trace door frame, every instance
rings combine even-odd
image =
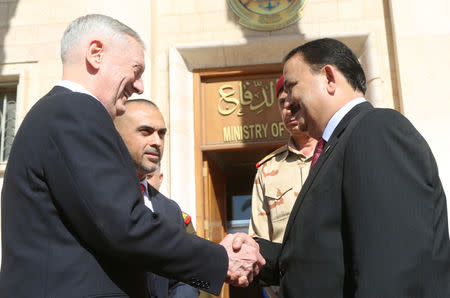
[[[259,74],[264,75],[278,72],[282,73],[282,65],[278,63],[263,65],[233,67],[209,69],[199,69],[193,71],[194,111],[194,140],[196,199],[196,212],[197,234],[199,236],[212,241],[219,242],[226,234],[227,228],[226,211],[226,196],[218,196],[212,195],[214,186],[213,179],[211,176],[211,166],[207,158],[205,153],[209,151],[221,151],[241,149],[260,148],[272,146],[276,143],[256,144],[249,144],[241,143],[217,145],[204,145],[200,143],[203,138],[202,134],[204,130],[201,118],[203,114],[202,100],[203,92],[202,84],[208,79],[217,78],[227,78],[236,76],[255,75]],[[221,239],[217,239],[217,227],[212,227],[212,223],[216,223],[222,221],[222,232]],[[228,284],[224,284],[224,286],[219,297],[224,298],[229,298],[229,289]],[[223,212],[213,212],[211,211],[219,206],[225,209]],[[215,216],[221,216],[221,218],[212,218]],[[221,200],[214,202],[212,200]]]

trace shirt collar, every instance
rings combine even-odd
[[[327,124],[327,125],[323,133],[322,138],[328,143],[329,139],[337,126],[344,117],[352,108],[361,103],[366,101],[363,97],[359,97],[359,98],[354,99],[349,102],[339,109],[332,117]]]
[[[73,92],[83,93],[91,96],[97,99],[98,101],[98,98],[97,98],[85,88],[79,84],[72,81],[66,80],[62,80],[55,84],[58,86],[66,88],[72,91]]]
[[[312,156],[312,152],[310,156],[306,156],[299,151],[296,146],[294,140],[292,136],[291,136],[288,141],[287,148],[288,148],[287,153],[284,157],[285,160],[289,154],[290,153],[297,155],[299,158],[299,159],[303,161],[306,160]]]
[[[155,193],[150,193],[150,192],[152,188],[149,188],[147,182],[145,178],[141,181],[140,180],[140,184],[144,186],[145,190],[144,191],[144,203],[147,207],[153,211],[154,211],[154,209],[153,204],[151,200],[151,195],[153,198],[154,194]]]

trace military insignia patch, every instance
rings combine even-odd
[[[185,224],[187,225],[191,222],[191,218],[190,215],[186,214],[188,213],[182,212],[182,216]]]
[[[303,8],[306,0],[227,0],[228,4],[236,15],[240,18],[239,23],[248,28],[256,30],[269,31],[278,30],[297,22],[301,17]]]

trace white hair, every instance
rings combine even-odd
[[[77,45],[86,35],[94,33],[101,33],[111,37],[120,37],[129,36],[133,38],[145,48],[143,41],[135,31],[126,25],[115,19],[105,15],[97,14],[89,14],[76,19],[69,24],[64,33],[61,42],[61,58],[63,63],[68,60],[67,53],[69,49]]]

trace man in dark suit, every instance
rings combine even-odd
[[[147,182],[151,185],[158,191],[162,183],[164,175],[163,174],[160,170],[160,166],[156,171],[155,171],[147,175]],[[191,216],[183,211],[181,211],[182,217],[182,219],[184,223],[183,225],[187,233],[193,234],[196,235],[196,231],[192,222]],[[198,294],[198,297],[203,298],[209,297],[213,297],[213,295],[204,291],[200,291]],[[170,295],[173,291],[173,287],[169,285],[169,293]],[[182,296],[180,295],[180,297],[184,297]]]
[[[171,199],[167,198],[158,191],[161,177],[159,169],[164,150],[164,141],[167,129],[163,117],[158,108],[152,101],[141,99],[127,101],[125,114],[115,118],[114,123],[117,130],[123,139],[132,157],[143,192],[143,197],[145,204],[155,212],[161,214],[184,228],[185,226],[181,211],[177,203]],[[161,298],[169,297],[174,298],[187,298],[198,297],[199,290],[184,283],[171,280],[153,273],[147,273],[147,279],[149,288],[150,296]],[[146,180],[149,174],[157,177],[151,181],[157,184],[153,185]]]
[[[450,298],[450,252],[446,200],[433,156],[425,140],[407,119],[394,110],[373,108],[363,97],[366,89],[365,76],[356,56],[341,42],[331,39],[322,39],[307,43],[291,51],[284,60],[285,86],[289,99],[298,105],[297,119],[301,128],[306,130],[323,145],[321,155],[319,144],[315,153],[320,156],[313,166],[294,206],[288,222],[282,245],[258,238],[261,251],[267,262],[259,277],[267,284],[280,284],[282,297],[316,298],[320,297],[401,298]]]
[[[232,250],[233,235],[226,236],[220,245],[188,234],[178,225],[146,207],[143,202],[138,179],[130,154],[113,124],[113,118],[125,112],[125,103],[131,94],[143,92],[142,74],[145,68],[143,43],[135,31],[114,19],[101,15],[88,15],[77,19],[68,26],[62,39],[61,54],[63,65],[63,80],[33,106],[23,121],[15,137],[4,178],[2,193],[2,266],[0,276],[0,297],[68,298],[91,297],[148,297],[146,271],[182,281],[215,294],[219,293],[225,278],[232,284],[246,285],[265,262],[256,251],[257,243],[251,243],[240,250]]]

